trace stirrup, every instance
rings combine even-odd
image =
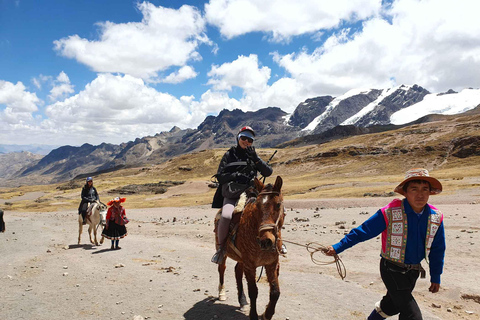
[[[222,248],[219,248],[210,261],[217,264],[220,264],[224,259],[225,252],[224,251]]]

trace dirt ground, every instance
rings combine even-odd
[[[98,246],[90,244],[87,231],[83,231],[81,243],[77,245],[78,232],[77,213],[73,210],[46,213],[5,211],[6,233],[0,233],[0,319],[8,320],[33,319],[176,319],[199,320],[224,319],[247,320],[248,311],[240,311],[236,296],[236,291],[232,259],[227,261],[226,284],[228,297],[226,301],[217,301],[218,272],[210,259],[214,252],[213,220],[216,210],[205,206],[174,208],[135,209],[129,207],[128,197],[124,207],[131,222],[127,225],[129,235],[120,241],[121,250],[110,250],[110,241]],[[341,281],[334,265],[319,266],[311,262],[309,253],[302,247],[288,243],[288,254],[280,260],[280,283],[281,293],[274,319],[365,319],[385,291],[378,269],[380,242],[379,238],[360,244],[340,255],[348,271],[346,279]],[[444,212],[447,241],[447,249],[441,291],[436,294],[428,293],[429,277],[418,280],[414,294],[421,308],[425,319],[480,319],[480,254],[478,249],[480,242],[480,198],[476,192],[431,197],[430,202]],[[355,199],[285,200],[287,217],[283,232],[283,239],[299,243],[317,242],[326,246],[339,241],[345,232],[358,225],[393,198],[361,198]],[[258,310],[262,313],[268,299],[268,284],[264,274],[258,284],[259,290]],[[328,256],[318,256],[319,259],[329,260]]]

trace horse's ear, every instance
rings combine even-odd
[[[264,185],[256,176],[254,180],[254,185],[257,191],[260,192],[264,187]]]
[[[281,176],[277,176],[273,189],[275,191],[280,192],[281,189],[283,184],[283,180],[282,180]]]

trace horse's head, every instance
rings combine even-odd
[[[106,220],[107,206],[103,203],[99,201],[97,201],[99,212],[100,218],[100,222],[104,227],[106,224]]]
[[[281,192],[283,181],[281,177],[277,176],[274,186],[270,184],[265,185],[257,179],[255,179],[255,184],[256,188],[259,192],[257,199],[254,205],[257,211],[257,214],[260,220],[258,232],[257,240],[262,250],[269,251],[277,251],[277,240],[284,221],[284,215],[283,196]]]

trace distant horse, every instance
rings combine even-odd
[[[244,209],[237,227],[235,244],[233,245],[229,235],[226,246],[226,258],[218,265],[219,279],[219,300],[225,300],[224,276],[227,256],[236,261],[235,274],[237,284],[238,300],[242,308],[248,304],[245,297],[242,280],[244,273],[248,284],[248,294],[251,302],[249,317],[254,320],[258,319],[256,304],[258,293],[256,282],[256,268],[264,265],[270,288],[270,300],[261,319],[271,319],[275,311],[276,304],[280,295],[278,278],[279,274],[279,252],[281,248],[281,230],[284,220],[284,214],[283,197],[281,193],[281,189],[283,182],[281,177],[277,176],[274,186],[270,184],[265,185],[255,178],[255,188],[258,194],[254,202],[248,201]],[[218,237],[215,242],[218,243]]]
[[[88,203],[86,220],[88,225],[89,225],[88,230],[91,244],[99,245],[97,238],[97,229],[101,226],[105,226],[106,220],[106,205],[98,201],[93,201],[95,202]],[[81,213],[78,216],[79,227],[78,244],[80,244],[81,236],[83,229],[83,219]],[[104,238],[103,235],[100,241],[100,244],[103,244]],[[94,242],[92,239],[92,230],[94,235]]]

